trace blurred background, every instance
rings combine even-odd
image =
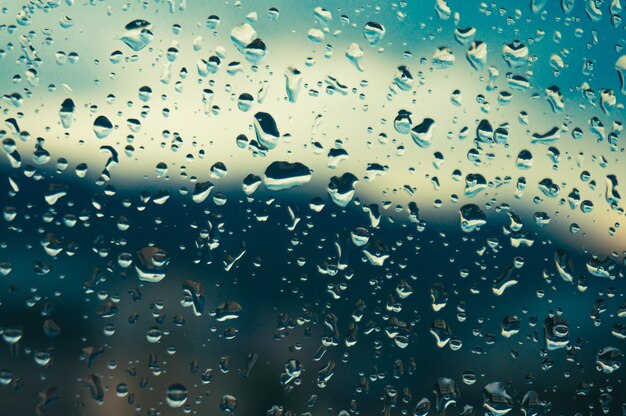
[[[5,414],[272,414],[427,414],[426,397],[434,414],[558,414],[619,414],[623,413],[624,273],[624,212],[619,193],[624,172],[624,147],[622,138],[624,47],[620,2],[396,2],[384,3],[340,2],[63,1],[0,1],[0,73],[2,125],[0,264],[0,403]],[[311,175],[297,176],[288,167],[266,170],[276,161],[304,164]],[[292,189],[273,190],[270,179],[282,180]],[[453,379],[457,387],[445,391],[441,377]],[[528,391],[536,392],[540,400],[524,398]]]

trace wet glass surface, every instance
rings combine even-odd
[[[626,80],[626,42],[622,0],[446,1],[342,2],[153,0],[0,0],[0,141],[0,415],[378,415],[626,415],[623,359],[626,331],[624,204],[621,195],[626,168],[623,127]]]

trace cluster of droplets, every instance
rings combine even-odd
[[[0,322],[0,336],[6,347],[0,367],[0,398],[20,393],[36,374],[41,383],[31,400],[41,416],[63,396],[73,397],[75,410],[109,408],[109,403],[124,398],[136,413],[154,416],[179,407],[185,413],[201,412],[207,401],[224,413],[251,412],[252,402],[272,403],[266,415],[311,414],[324,405],[330,415],[369,414],[371,405],[382,406],[382,414],[443,415],[453,406],[459,414],[503,415],[519,408],[526,416],[565,412],[565,389],[573,382],[577,408],[610,414],[626,408],[626,397],[620,391],[626,311],[623,296],[624,252],[589,249],[593,243],[558,236],[562,222],[570,233],[618,239],[624,210],[619,188],[623,171],[622,96],[626,94],[626,66],[620,1],[564,0],[557,7],[538,0],[512,11],[482,2],[474,11],[440,0],[421,5],[361,6],[352,13],[335,6],[314,7],[304,25],[292,28],[310,49],[302,63],[272,33],[286,20],[275,6],[240,16],[243,5],[236,1],[237,23],[206,12],[197,24],[172,23],[169,46],[163,17],[145,1],[140,10],[146,17],[119,21],[115,6],[106,6],[106,14],[116,31],[105,51],[50,48],[91,28],[78,29],[80,6],[71,0],[49,0],[24,4],[0,28],[12,38],[0,50],[0,62],[9,69],[0,81],[5,129],[0,130],[3,154],[2,239],[0,243],[1,308],[8,311]],[[109,92],[102,107],[72,89],[74,72],[92,54],[96,66],[110,65],[109,80],[133,92],[125,107]],[[578,61],[565,36],[585,37],[590,26],[589,51],[610,46],[610,78],[595,68],[597,59],[583,58],[582,76],[567,78]],[[59,390],[54,368],[78,366],[64,361],[67,337],[73,337],[72,360],[79,356],[78,386]],[[124,74],[152,57],[159,76],[126,83]],[[191,15],[186,0],[169,0],[165,11],[176,18]],[[56,16],[54,29],[29,30],[45,13]],[[124,182],[132,164],[145,185],[138,189]],[[187,131],[198,121],[216,140],[202,139]],[[74,315],[55,312],[78,298],[83,303]],[[314,117],[309,130],[296,128],[304,112]],[[338,70],[320,75],[317,55]],[[279,390],[267,400],[255,398],[266,385]],[[21,319],[22,311],[38,311],[37,324]],[[54,115],[54,125],[40,128],[38,116]],[[413,24],[425,46],[412,48]],[[341,123],[332,129],[334,107],[341,106]],[[43,81],[55,105],[41,99]],[[558,25],[548,40],[546,19]],[[80,327],[81,320],[98,329],[97,335]],[[158,159],[146,173],[140,161]],[[577,310],[581,302],[590,302],[588,315]],[[99,155],[82,154],[81,149],[94,148]],[[406,177],[423,175],[427,185]],[[327,392],[334,389],[343,392],[339,400]],[[60,69],[60,89],[52,81]],[[521,30],[526,21],[536,31]],[[609,14],[608,28],[599,23]]]

